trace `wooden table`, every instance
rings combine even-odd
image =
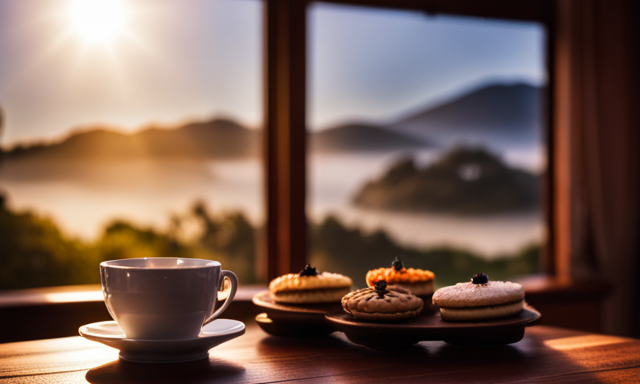
[[[617,382],[640,382],[640,340],[600,335],[541,326],[528,327],[524,340],[514,345],[488,349],[472,349],[456,347],[440,342],[424,342],[405,350],[392,352],[372,350],[351,343],[339,332],[326,339],[279,338],[267,335],[249,320],[246,335],[211,350],[209,361],[178,364],[135,364],[118,361],[117,350],[78,337],[0,344],[0,383],[272,383],[276,382],[341,383],[490,382]]]

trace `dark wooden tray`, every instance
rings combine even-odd
[[[326,319],[326,315],[343,313],[341,303],[328,304],[291,305],[275,303],[271,298],[268,291],[263,291],[253,296],[252,300],[254,304],[264,309],[266,313],[261,313],[256,317],[256,321],[261,328],[266,332],[274,335],[283,336],[326,336],[334,331],[332,324]]]
[[[533,308],[525,304],[524,310],[517,315],[501,319],[479,322],[447,322],[442,320],[439,313],[423,315],[407,321],[395,323],[379,323],[365,322],[357,320],[347,313],[330,315],[325,316],[332,323],[334,330],[343,332],[354,343],[376,348],[389,348],[402,347],[422,341],[431,341],[436,340],[463,346],[492,346],[503,345],[518,342],[523,338],[525,327],[533,324],[541,318],[541,314]]]

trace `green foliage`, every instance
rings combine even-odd
[[[197,241],[199,248],[212,252],[215,257],[199,257],[206,258],[211,258],[221,261],[226,269],[233,270],[243,283],[255,283],[255,259],[257,239],[256,230],[241,212],[233,212],[216,217],[209,213],[205,204],[197,201],[192,210],[192,215],[197,218],[204,229]]]
[[[101,236],[95,242],[85,242],[66,236],[52,221],[29,212],[13,212],[6,207],[4,198],[0,194],[0,289],[7,289],[74,284],[99,283],[98,264],[106,260],[139,257],[189,257],[219,260],[226,269],[234,270],[243,284],[255,283],[256,230],[241,212],[233,212],[213,215],[202,202],[196,202],[188,213],[173,218],[173,225],[166,231],[140,227],[123,220],[116,220],[106,226]],[[528,245],[516,255],[503,255],[490,262],[467,250],[444,247],[417,249],[401,246],[382,231],[366,233],[359,229],[346,226],[334,217],[329,217],[319,224],[310,227],[310,260],[322,270],[338,272],[351,276],[357,286],[363,286],[366,271],[390,264],[394,257],[399,256],[407,267],[424,268],[435,272],[440,286],[467,280],[477,272],[485,272],[494,280],[538,272],[539,245]],[[183,235],[189,222],[198,224],[189,236]]]
[[[107,225],[101,237],[94,242],[85,242],[67,237],[52,221],[29,212],[14,213],[6,207],[4,196],[0,195],[0,276],[0,289],[10,289],[75,284],[99,283],[98,265],[102,261],[115,259],[149,257],[186,257],[219,260],[226,269],[234,270],[243,284],[256,283],[254,275],[256,234],[255,230],[243,214],[236,212],[213,216],[202,203],[197,203],[190,212],[182,217],[176,217],[172,228],[165,233],[149,228],[143,228],[122,220],[115,221]],[[179,240],[177,236],[182,222],[194,219],[199,221],[202,227],[199,233],[190,240]]]
[[[406,267],[420,268],[432,270],[436,275],[436,285],[441,286],[448,285],[467,280],[477,273],[485,272],[493,279],[505,279],[538,272],[539,245],[530,245],[521,250],[517,255],[503,255],[489,261],[470,251],[448,247],[437,247],[426,249],[414,249],[398,245],[384,232],[380,231],[368,234],[357,228],[348,228],[331,215],[318,225],[312,227],[310,260],[321,270],[343,273],[353,278],[356,286],[361,287],[365,285],[365,275],[368,270],[390,265],[395,256],[402,259]]]
[[[21,213],[13,213],[6,208],[5,200],[2,196],[0,200],[0,262],[2,266],[0,270],[0,289],[7,289],[56,285],[65,284],[77,284],[90,282],[93,275],[97,275],[96,271],[90,272],[88,266],[97,266],[94,251],[81,242],[64,236],[55,224],[51,220],[39,217],[29,212]]]
[[[101,257],[101,260],[108,260],[129,258],[156,257],[193,257],[191,250],[186,246],[171,238],[152,229],[145,229],[136,227],[131,224],[124,221],[119,220],[113,222],[107,226],[102,236],[94,245]]]

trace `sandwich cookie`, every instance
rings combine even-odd
[[[336,273],[320,272],[311,264],[307,264],[304,269],[297,273],[293,273],[281,276],[271,281],[269,285],[270,297],[277,303],[300,304],[312,304],[340,302],[341,298],[346,294],[350,292],[353,284],[351,278]]]
[[[479,321],[506,317],[517,314],[523,310],[524,302],[524,288],[519,284],[510,282],[490,281],[487,275],[481,273],[474,276],[470,282],[457,284],[439,289],[434,293],[432,302],[440,308],[441,318],[447,321]]]

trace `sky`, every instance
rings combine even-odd
[[[215,116],[230,117],[249,127],[260,127],[262,115],[262,6],[259,0],[121,0],[120,22],[108,37],[99,40],[87,32],[84,13],[74,12],[75,2],[71,0],[0,0],[0,102],[6,121],[1,145],[9,147],[18,143],[57,139],[72,131],[98,124],[132,132],[150,125],[170,127],[185,121],[210,119]],[[315,131],[349,120],[389,121],[410,110],[434,103],[488,82],[526,82],[539,85],[545,83],[544,58],[544,29],[537,24],[425,15],[417,12],[393,11],[316,3],[309,8],[308,126]]]
[[[379,121],[392,120],[413,109],[435,104],[461,93],[490,82],[512,83],[517,81],[541,86],[547,80],[544,62],[544,29],[540,24],[529,22],[510,22],[467,17],[429,16],[422,12],[395,11],[349,6],[322,5],[313,6],[310,13],[310,60],[311,66],[309,111],[311,128],[321,128],[351,118]]]

